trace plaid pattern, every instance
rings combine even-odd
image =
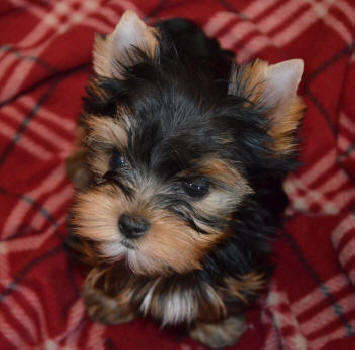
[[[80,112],[81,98],[90,67],[93,32],[110,32],[124,10],[131,9],[150,20],[172,16],[188,17],[200,24],[208,35],[217,36],[224,47],[236,50],[239,63],[257,56],[273,62],[300,56],[305,59],[305,74],[301,89],[308,109],[300,135],[304,142],[300,158],[302,166],[288,178],[285,188],[291,200],[287,220],[275,247],[276,270],[268,292],[248,314],[248,329],[235,349],[289,350],[318,349],[350,349],[355,347],[355,293],[355,242],[354,207],[355,189],[352,183],[355,171],[355,106],[354,102],[355,78],[354,31],[355,12],[352,0],[229,0],[180,1],[74,0],[51,1],[2,0],[0,4],[0,230],[0,349],[158,349],[203,350],[202,346],[176,331],[163,332],[151,321],[137,320],[130,324],[110,327],[94,324],[88,319],[79,295],[82,278],[78,268],[71,266],[63,249],[66,213],[73,197],[73,190],[66,178],[63,161],[71,151],[76,121]]]

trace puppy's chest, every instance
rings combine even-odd
[[[163,325],[171,324],[188,323],[197,320],[217,320],[224,316],[226,312],[226,308],[221,293],[206,283],[187,279],[177,278],[170,279],[164,278],[158,278],[153,281],[139,282],[131,289],[130,293],[132,302],[141,314],[150,316],[161,321]]]
[[[183,322],[188,322],[194,319],[197,313],[197,299],[195,293],[188,289],[179,287],[176,285],[163,289],[159,280],[156,280],[151,286],[150,290],[143,297],[139,305],[139,311],[145,315],[149,314],[153,317],[162,320],[162,324],[177,324]]]

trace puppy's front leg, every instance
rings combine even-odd
[[[246,323],[244,314],[240,313],[240,314],[227,318],[217,323],[197,323],[190,329],[189,333],[190,337],[199,342],[208,346],[212,348],[221,348],[226,346],[230,346],[236,343],[246,329]]]
[[[83,292],[83,296],[85,305],[88,313],[90,317],[93,321],[101,323],[106,325],[126,323],[132,321],[136,316],[129,305],[126,305],[119,301],[119,297],[115,298],[107,296],[103,292],[98,289],[85,285]]]

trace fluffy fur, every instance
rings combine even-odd
[[[188,324],[192,337],[211,346],[231,345],[243,332],[242,311],[264,287],[271,270],[268,258],[270,251],[270,238],[274,235],[277,219],[286,202],[280,185],[287,173],[295,167],[295,132],[303,113],[303,105],[296,93],[303,69],[302,60],[292,60],[273,65],[259,59],[240,67],[232,63],[232,53],[221,49],[215,39],[208,38],[191,22],[181,19],[166,20],[150,28],[132,12],[126,12],[112,34],[96,37],[94,52],[94,74],[89,83],[79,130],[79,143],[77,151],[68,161],[69,172],[77,188],[71,223],[74,234],[67,242],[91,269],[86,282],[84,295],[90,315],[96,320],[106,323],[126,322],[139,315],[150,316],[161,321],[163,325]],[[122,229],[133,220],[140,237],[127,237]],[[129,223],[122,221],[123,216],[129,217]]]

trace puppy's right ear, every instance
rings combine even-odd
[[[128,66],[133,65],[139,62],[139,57],[135,57],[134,52],[134,48],[138,48],[153,59],[157,55],[158,47],[158,41],[157,39],[158,33],[157,29],[150,27],[143,21],[132,11],[126,11],[121,17],[119,22],[112,33],[107,35],[96,34],[93,55],[93,68],[96,73],[103,76],[122,78],[120,71],[120,65]]]

